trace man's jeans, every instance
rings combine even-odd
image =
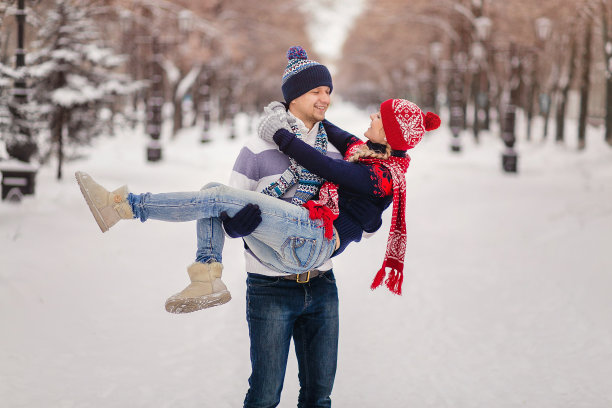
[[[244,408],[267,408],[276,407],[280,401],[291,338],[293,337],[299,370],[300,389],[298,408],[331,407],[330,397],[336,372],[339,322],[338,315],[338,293],[333,273],[331,270],[307,283],[302,283],[277,277],[271,277],[254,274],[248,274],[246,299],[247,311],[247,319],[251,344],[251,354],[252,372],[249,382],[250,387],[244,402]]]
[[[172,222],[197,221],[198,239],[197,262],[207,262],[210,258],[222,263],[222,252],[225,238],[219,215],[225,210],[230,217],[249,203],[257,204],[261,208],[262,221],[253,233],[243,238],[249,248],[264,265],[280,273],[301,273],[319,266],[331,257],[335,249],[335,242],[324,237],[323,221],[310,219],[308,209],[256,192],[237,189],[217,183],[210,183],[199,191],[155,194],[148,193],[136,195],[131,193],[127,197],[136,218],[144,222],[148,219],[154,219]]]

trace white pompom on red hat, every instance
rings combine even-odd
[[[441,122],[439,116],[431,112],[424,114],[418,106],[412,102],[402,99],[389,99],[381,104],[380,108],[380,112],[387,141],[393,150],[407,150],[412,148],[420,142],[425,132],[438,128]]]

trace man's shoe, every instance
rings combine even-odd
[[[111,193],[102,186],[94,181],[87,173],[77,171],[75,174],[76,179],[82,193],[94,217],[102,232],[106,232],[111,227],[121,219],[130,219],[134,217],[130,206],[126,199],[128,192],[127,186],[122,186]]]
[[[188,267],[188,272],[191,282],[184,290],[168,298],[164,306],[168,312],[178,314],[187,313],[224,304],[231,300],[231,296],[226,286],[221,279],[223,266],[220,262],[203,263],[197,262]]]

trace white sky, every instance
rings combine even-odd
[[[333,76],[335,69],[335,64],[338,58],[341,54],[341,50],[347,36],[349,30],[352,26],[356,17],[362,12],[366,4],[367,0],[304,0],[301,5],[302,11],[310,18],[306,18],[308,22],[307,31],[315,51],[322,57],[320,62],[327,65]]]

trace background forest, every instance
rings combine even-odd
[[[466,0],[279,1],[252,2],[245,0],[3,0],[0,6],[0,135],[2,156],[43,163],[57,155],[59,179],[64,158],[74,153],[71,147],[85,144],[100,133],[112,133],[117,126],[145,123],[153,143],[160,138],[162,120],[171,118],[173,136],[184,126],[201,125],[204,139],[211,123],[231,123],[238,112],[257,114],[268,101],[281,99],[279,80],[285,61],[285,49],[297,43],[307,48],[311,57],[331,66],[335,80],[334,95],[365,109],[391,96],[412,99],[424,108],[447,113],[446,121],[456,137],[466,131],[477,140],[484,129],[496,132],[512,150],[517,132],[527,135],[527,140],[550,138],[564,142],[566,117],[578,119],[578,148],[584,148],[586,123],[605,126],[605,140],[612,145],[612,81],[611,2],[607,0],[566,0],[518,1]],[[357,15],[351,29],[344,33],[335,21],[322,18],[313,26],[314,15],[325,16],[325,10]],[[532,129],[532,118],[540,115],[546,124],[537,135]],[[516,115],[525,117],[525,128],[516,129]],[[311,38],[324,38],[313,45]]]

